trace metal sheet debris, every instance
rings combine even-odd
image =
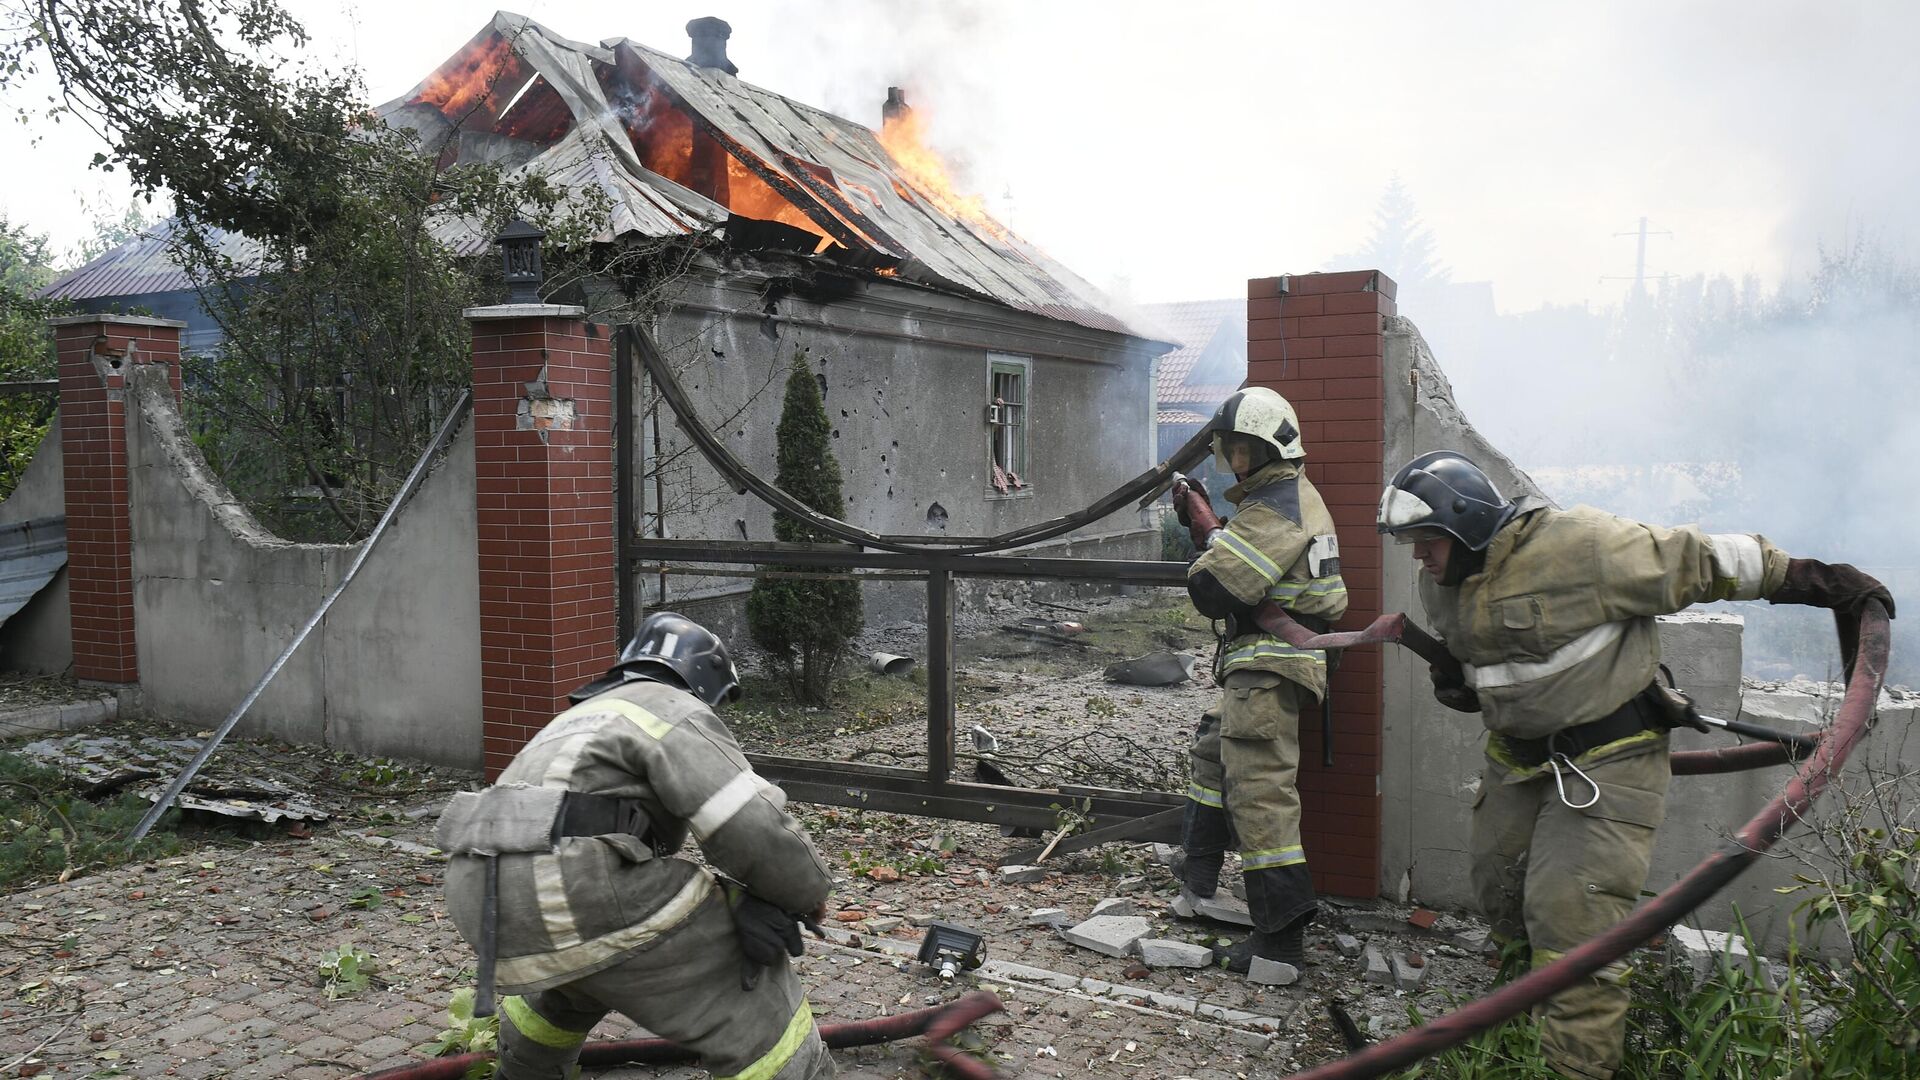
[[[42,739],[17,747],[15,752],[85,783],[95,795],[121,790],[157,801],[170,778],[178,774],[204,743],[205,738],[82,733],[64,737]],[[257,752],[229,748],[229,758],[204,772],[176,799],[179,807],[248,821],[313,823],[328,820],[330,814],[299,788],[293,772],[276,767]]]
[[[0,625],[23,607],[50,582],[67,561],[66,520],[64,516],[37,518],[0,527]]]

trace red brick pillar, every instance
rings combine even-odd
[[[1306,472],[1326,500],[1338,530],[1349,606],[1340,628],[1361,627],[1382,612],[1382,542],[1375,530],[1375,512],[1380,495],[1384,438],[1384,317],[1395,313],[1395,283],[1375,270],[1256,279],[1249,281],[1249,385],[1269,386],[1289,399],[1299,412],[1307,454]],[[1317,889],[1330,894],[1369,897],[1379,894],[1382,803],[1379,786],[1383,665],[1379,645],[1347,650],[1332,683],[1335,764],[1324,767],[1320,716],[1304,716],[1301,723],[1302,763],[1299,782],[1304,812],[1304,840]]]
[[[612,390],[610,342],[598,328],[582,320],[579,306],[515,304],[468,310],[472,343],[482,669],[483,748],[486,775],[491,779],[566,703],[565,694],[604,671],[616,656]]]
[[[58,366],[74,677],[86,683],[133,684],[139,681],[135,625],[125,403],[127,377],[135,365],[166,364],[177,399],[180,388],[180,337],[184,322],[122,315],[85,315],[52,319]]]

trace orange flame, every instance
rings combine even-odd
[[[498,87],[511,83],[507,93],[517,90],[525,80],[524,74],[515,79],[523,65],[505,37],[496,32],[489,31],[471,41],[416,89],[410,102],[423,102],[434,106],[451,119],[458,119]]]
[[[925,141],[925,121],[920,110],[904,110],[884,123],[878,139],[892,157],[901,174],[920,196],[948,215],[976,226],[996,238],[1009,239],[1008,230],[987,213],[981,196],[963,194],[955,187],[944,161]],[[896,183],[895,191],[910,202],[915,200]]]

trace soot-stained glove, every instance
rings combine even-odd
[[[1455,711],[1474,713],[1481,712],[1481,707],[1476,691],[1437,666],[1430,665],[1429,672],[1436,700],[1444,706]]]
[[[742,975],[742,988],[750,991],[757,983],[761,971],[780,960],[783,954],[797,958],[804,954],[804,944],[798,920],[775,905],[742,891],[732,902],[732,912],[741,949],[745,959]]]
[[[1191,523],[1189,507],[1189,497],[1177,491],[1172,499],[1177,521],[1184,527],[1190,527]],[[1186,477],[1180,482],[1196,496],[1201,504],[1210,504],[1210,496],[1203,482],[1193,477]]]
[[[1887,588],[1876,579],[1848,564],[1830,564],[1808,559],[1791,559],[1783,583],[1766,599],[1775,604],[1798,604],[1825,608],[1857,615],[1869,599],[1878,599],[1884,606],[1890,619],[1894,616],[1894,602]]]

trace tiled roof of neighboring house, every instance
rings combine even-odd
[[[828,263],[990,299],[1013,308],[1099,330],[1150,338],[1113,314],[1100,291],[965,202],[931,189],[921,173],[897,160],[872,129],[621,37],[590,45],[563,38],[523,16],[500,12],[473,40],[411,93],[379,109],[386,122],[415,130],[429,143],[445,140],[456,158],[497,161],[549,175],[569,190],[599,188],[612,208],[603,242],[627,233],[660,238],[706,231],[736,241],[750,235],[775,236],[777,246],[803,257],[810,251]],[[74,299],[120,294],[131,283],[152,291],[188,287],[184,276],[138,240],[57,281],[48,293]],[[717,142],[730,206],[696,191],[684,147]],[[447,237],[459,251],[482,252],[492,241],[470,224],[454,222]]]
[[[1182,409],[1162,409],[1157,412],[1157,423],[1162,425],[1177,424],[1199,424],[1204,423],[1211,419],[1210,415]]]
[[[1239,345],[1243,362],[1247,311],[1245,299],[1191,301],[1140,305],[1143,316],[1179,347],[1160,357],[1157,380],[1157,400],[1164,403],[1218,402],[1240,388],[1238,380],[1228,384],[1218,382],[1218,373],[1210,368],[1198,374],[1209,382],[1197,384],[1188,381],[1196,375],[1195,367],[1215,339],[1224,329]]]

